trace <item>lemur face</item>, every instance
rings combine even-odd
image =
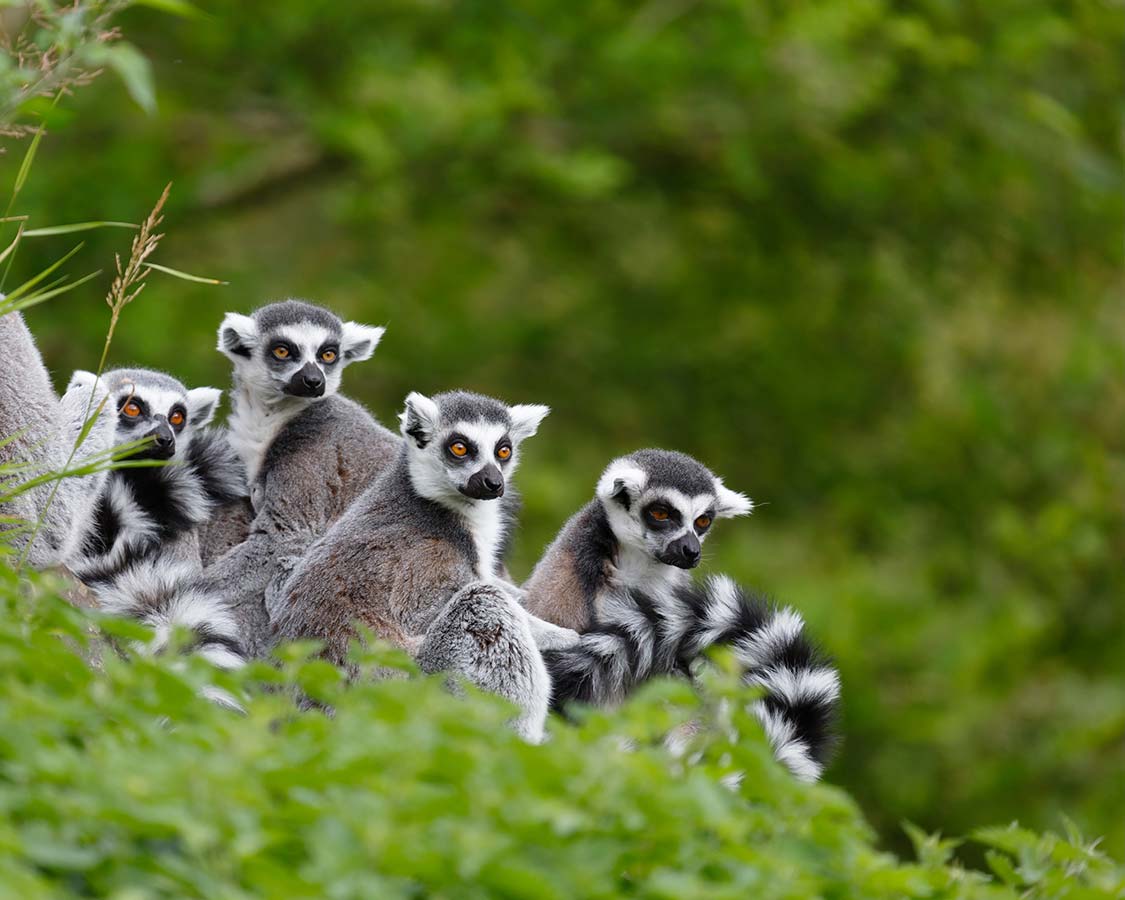
[[[407,396],[404,412],[400,415],[401,427],[410,459],[410,470],[416,489],[430,499],[460,502],[495,500],[504,494],[507,479],[516,471],[520,443],[536,432],[539,424],[549,411],[548,407],[539,405],[508,406],[492,398],[464,392],[440,394],[431,399],[415,392]]]
[[[147,437],[150,442],[133,454],[130,458],[169,460],[175,458],[189,442],[191,433],[211,421],[217,409],[221,391],[208,387],[189,390],[178,381],[162,373],[139,369],[122,369],[103,374],[103,380],[108,386],[117,411],[116,443],[121,444]]]
[[[312,401],[330,396],[339,389],[343,368],[351,362],[369,359],[385,330],[342,320],[326,310],[300,301],[286,301],[260,308],[251,317],[229,312],[220,327],[218,349],[233,361],[241,383],[267,401],[294,398]]]
[[[703,543],[716,519],[748,514],[754,506],[750,499],[725,487],[722,481],[696,460],[683,454],[661,450],[641,450],[612,462],[599,481],[597,495],[607,513],[611,527],[620,543],[650,556],[659,563],[684,569],[694,568],[701,560]]]

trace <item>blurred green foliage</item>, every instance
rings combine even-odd
[[[901,820],[953,834],[1015,817],[1037,829],[1059,827],[1063,811],[1120,856],[1125,846],[1125,322],[1121,274],[1125,194],[1119,149],[1125,20],[1110,2],[1015,3],[701,0],[593,3],[403,0],[374,4],[203,2],[204,17],[182,20],[133,9],[121,23],[154,64],[158,113],[148,117],[105,78],[48,112],[48,134],[20,205],[36,224],[143,217],[167,180],[175,181],[157,262],[230,281],[225,289],[155,280],[122,320],[112,362],[164,367],[193,383],[227,384],[229,368],[211,346],[221,314],[286,295],[304,296],[389,330],[374,360],[348,371],[344,387],[390,423],[406,392],[463,386],[554,407],[519,474],[527,503],[512,571],[522,576],[612,456],[648,444],[690,451],[762,504],[750,522],[726,523],[708,545],[708,563],[800,607],[843,669],[846,743],[829,779],[847,787],[888,841],[902,850]],[[107,313],[93,290],[33,310],[28,318],[57,377],[96,358]],[[45,239],[20,247],[12,277],[36,271],[71,245]],[[95,269],[128,245],[119,233],[93,232],[80,259]],[[11,180],[20,153],[11,146],[0,178]]]
[[[984,900],[1109,900],[1125,891],[1125,872],[1078,836],[1040,836],[1014,827],[982,830],[975,839],[989,850],[990,877],[949,863],[955,843],[911,828],[918,862],[905,864],[873,847],[873,835],[849,797],[836,787],[800,785],[773,761],[756,721],[735,701],[721,714],[714,700],[740,691],[734,677],[711,679],[712,702],[702,706],[684,682],[655,685],[620,714],[593,716],[578,729],[556,722],[549,744],[528,747],[504,723],[515,711],[494,697],[455,698],[436,680],[372,681],[344,690],[337,670],[292,648],[283,669],[261,664],[236,676],[217,674],[198,659],[137,657],[130,663],[91,639],[90,621],[38,578],[20,585],[0,562],[0,672],[5,688],[0,715],[0,897],[349,898],[722,898],[879,900],[905,898]],[[280,689],[256,695],[243,717],[199,698],[196,694],[218,676],[234,692],[240,680],[265,679]],[[692,740],[693,765],[673,758],[661,747],[665,728],[718,715],[729,718]],[[335,706],[335,714],[293,713],[291,688],[299,688]],[[144,635],[139,625],[105,622],[121,647]],[[736,790],[720,782],[735,771],[747,776]]]

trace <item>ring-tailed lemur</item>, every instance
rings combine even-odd
[[[748,498],[725,487],[713,473],[688,455],[661,450],[641,450],[617,460],[606,469],[597,486],[596,497],[566,524],[524,585],[525,603],[532,614],[582,633],[576,645],[544,651],[554,688],[553,704],[558,708],[570,701],[616,704],[636,685],[654,675],[686,672],[705,649],[718,644],[731,646],[744,671],[745,682],[763,687],[766,695],[754,708],[780,761],[803,780],[817,780],[834,741],[832,728],[839,694],[839,676],[804,635],[802,618],[792,609],[777,609],[720,575],[697,584],[687,572],[702,560],[702,544],[716,519],[748,514],[754,505]]]
[[[208,566],[202,586],[229,596],[242,625],[244,642],[258,655],[270,644],[267,600],[305,551],[398,454],[401,440],[358,404],[337,393],[345,366],[371,357],[385,329],[340,320],[328,310],[291,299],[260,308],[250,316],[229,312],[218,330],[218,348],[234,363],[233,411],[228,423],[231,443],[246,465],[254,514],[246,539]]]
[[[199,560],[198,531],[221,506],[235,502],[247,494],[243,465],[221,432],[206,428],[217,408],[222,391],[207,387],[191,389],[164,373],[141,369],[120,369],[102,376],[111,392],[111,402],[117,415],[116,442],[123,445],[144,437],[150,442],[131,455],[131,461],[154,460],[166,465],[117,469],[110,474],[99,501],[94,521],[78,553],[67,562],[70,570],[83,581],[94,587],[110,583],[126,566],[147,558]]]
[[[479,686],[514,701],[522,710],[515,727],[527,740],[541,741],[549,700],[549,681],[536,640],[540,632],[558,637],[559,629],[533,621],[517,601],[517,592],[497,575],[512,524],[517,501],[509,480],[518,462],[520,443],[534,434],[549,408],[537,405],[508,406],[489,397],[456,391],[429,398],[414,392],[407,397],[401,420],[403,440],[395,463],[309,550],[289,580],[273,622],[278,639],[314,638],[323,642],[326,659],[344,666],[356,621],[413,655],[425,672],[455,671]]]
[[[234,617],[220,595],[187,587],[202,574],[198,538],[199,530],[217,510],[246,496],[244,468],[221,432],[206,429],[217,408],[221,391],[207,387],[190,390],[169,375],[144,369],[120,369],[103,375],[117,416],[117,443],[126,444],[145,437],[149,442],[129,457],[133,461],[158,461],[164,465],[120,468],[110,473],[98,503],[96,515],[79,551],[66,563],[73,573],[92,588],[102,611],[137,619],[157,632],[148,649],[154,653],[164,648],[175,625],[195,632],[195,650],[215,664],[228,669],[241,664],[243,657]]]
[[[16,468],[0,476],[0,539],[18,552],[26,552],[28,562],[38,569],[60,564],[75,551],[93,516],[95,505],[105,480],[105,471],[63,478],[60,482],[45,481],[17,493],[12,493],[35,478],[63,470],[90,415],[97,417],[70,464],[71,471],[96,461],[106,461],[113,446],[114,424],[113,413],[105,403],[107,388],[93,373],[76,371],[61,399],[55,392],[33,338],[19,311],[0,315],[0,466]],[[30,525],[42,516],[42,524],[29,549]]]

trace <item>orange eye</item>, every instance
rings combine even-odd
[[[276,359],[283,360],[289,358],[290,352],[288,348],[284,346],[277,346],[272,349],[272,354]]]
[[[141,408],[135,401],[128,401],[121,410],[127,416],[131,418],[137,417],[141,415]]]
[[[321,358],[323,362],[330,364],[335,362],[337,358],[337,351],[329,349],[322,352],[321,354]]]
[[[707,529],[712,522],[711,517],[704,515],[697,518],[695,521],[695,526],[701,530]]]
[[[183,412],[179,410],[176,410],[170,415],[168,420],[171,425],[175,427],[180,427],[185,421],[185,416]]]
[[[449,445],[449,450],[455,457],[462,458],[466,456],[468,452],[468,448],[466,444],[460,441],[455,441]]]
[[[666,521],[669,517],[668,512],[663,509],[657,508],[650,511],[650,516],[657,521]]]
[[[510,458],[512,454],[512,447],[505,445],[497,449],[496,454],[499,459],[506,460]]]

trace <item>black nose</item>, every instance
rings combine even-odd
[[[325,388],[325,378],[318,366],[310,362],[305,365],[291,377],[285,388],[285,392],[292,396],[307,398],[315,398],[323,395]]]
[[[662,563],[680,568],[693,568],[699,563],[701,556],[701,548],[699,540],[694,534],[688,533],[671,542],[657,555],[657,559]]]
[[[170,434],[158,432],[155,437],[154,442],[156,446],[163,449],[170,447],[174,444],[174,437]]]
[[[499,468],[494,465],[490,464],[484,468],[470,476],[464,487],[460,488],[461,493],[474,499],[483,500],[495,500],[504,494],[504,480]]]

